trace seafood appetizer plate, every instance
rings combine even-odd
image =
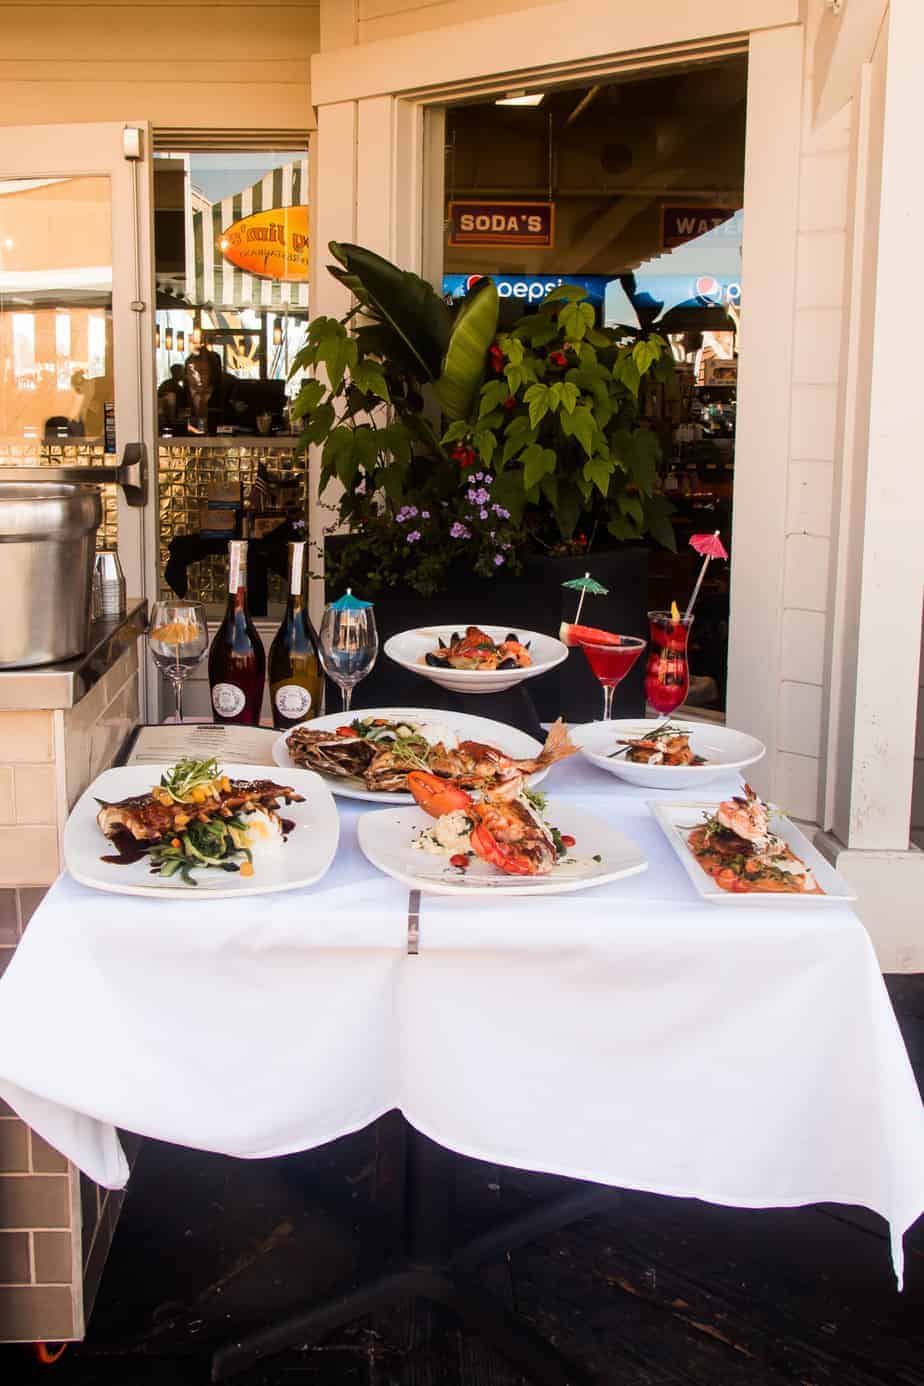
[[[548,635],[521,629],[517,631],[498,626],[455,626],[447,624],[420,628],[403,632],[390,638],[384,645],[386,655],[404,668],[430,679],[441,687],[460,693],[490,693],[503,691],[525,680],[547,672],[567,659],[569,650],[561,641]]]
[[[114,893],[176,899],[209,899],[256,895],[309,886],[323,877],[332,863],[339,841],[339,820],[333,798],[318,774],[293,768],[278,782],[268,779],[266,766],[184,761],[166,770],[158,784],[158,770],[146,764],[112,768],[99,775],[75,804],[64,829],[64,861],[72,877],[86,886]]]
[[[649,801],[648,807],[659,823],[701,898],[710,903],[769,907],[843,904],[857,899],[856,893],[791,820],[754,798],[750,801],[742,797],[721,804],[686,801]],[[764,813],[757,827],[766,831],[756,843],[743,838],[736,844],[733,830],[725,830],[716,846],[727,851],[727,880],[724,887],[716,877],[724,870],[716,852],[703,845],[703,830],[710,824],[721,827],[720,818],[752,831],[754,815],[750,803],[759,804],[758,814]],[[751,885],[751,870],[759,881],[764,874],[764,886]],[[785,873],[794,873],[794,888],[787,888]],[[699,854],[705,853],[702,859],[710,864],[708,871],[701,863]],[[736,884],[737,878],[746,882],[743,891]],[[768,872],[763,862],[771,864]]]
[[[649,862],[638,846],[606,822],[563,801],[555,802],[545,808],[545,817],[556,824],[569,844],[560,860],[545,872],[533,874],[512,873],[498,867],[492,844],[517,859],[523,842],[505,844],[503,827],[489,817],[483,825],[488,838],[479,842],[485,858],[472,851],[451,852],[450,847],[464,848],[464,824],[451,823],[440,833],[450,845],[443,852],[422,844],[423,838],[432,837],[443,823],[417,806],[366,813],[359,819],[358,834],[359,845],[370,862],[386,874],[421,892],[446,895],[507,897],[512,896],[562,894],[594,887],[646,871]],[[455,857],[467,856],[467,866],[452,865]],[[455,813],[443,816],[453,820]]]
[[[571,729],[572,739],[590,763],[627,782],[647,788],[666,790],[702,786],[728,772],[739,770],[760,760],[765,754],[765,745],[752,735],[715,723],[659,718],[654,720],[624,719],[586,724]],[[651,732],[663,728],[652,743]]]
[[[394,804],[415,802],[406,788],[407,771],[436,769],[473,787],[487,775],[494,780],[524,773],[534,785],[544,778],[553,762],[575,750],[562,728],[550,735],[545,748],[531,736],[507,725],[473,715],[438,710],[384,707],[333,714],[302,723],[281,736],[273,746],[274,762],[287,770],[303,766],[317,771],[335,795],[372,802]],[[337,735],[340,728],[360,730],[361,736]]]

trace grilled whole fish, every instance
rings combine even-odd
[[[259,807],[275,810],[280,802],[303,802],[303,797],[290,787],[279,785],[269,780],[240,781],[230,780],[230,790],[211,795],[199,803],[164,803],[151,793],[134,796],[112,803],[102,803],[97,818],[98,825],[106,837],[111,838],[121,831],[127,831],[137,840],[153,841],[184,828],[195,819],[204,822],[215,816],[229,818],[238,813],[251,811]]]
[[[287,738],[287,747],[290,755],[296,764],[336,777],[360,777],[376,755],[376,746],[357,735],[339,736],[334,732],[296,728]]]

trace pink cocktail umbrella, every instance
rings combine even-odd
[[[703,563],[683,618],[687,621],[691,616],[694,604],[699,593],[709,563],[712,558],[728,559],[728,555],[720,538],[720,533],[718,530],[711,534],[701,534],[693,535],[690,540],[690,546],[698,553],[704,557]]]

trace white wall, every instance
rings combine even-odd
[[[796,303],[793,325],[792,398],[786,484],[785,546],[779,706],[778,770],[775,791],[778,801],[797,817],[820,822],[825,706],[828,695],[824,666],[829,627],[838,392],[841,363],[842,324],[847,291],[845,266],[852,104],[818,131],[811,127],[815,35],[823,12],[823,0],[809,0],[806,28],[796,256]]]
[[[35,0],[30,4],[0,4],[0,126],[146,119],[163,128],[256,129],[306,129],[314,124],[309,92],[310,58],[320,47],[319,0],[269,0],[257,6],[251,3],[191,4],[146,0],[110,0],[106,3],[69,3],[65,0]]]

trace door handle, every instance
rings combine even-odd
[[[0,468],[0,472],[9,479],[14,478],[31,481],[62,481],[71,483],[116,484],[122,488],[127,504],[132,507],[142,507],[146,501],[147,461],[146,445],[142,442],[125,444],[121,461],[114,466],[14,466]]]

